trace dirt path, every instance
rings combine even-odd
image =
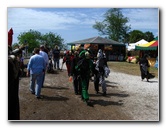
[[[54,74],[46,74],[44,88],[42,88],[41,94],[43,98],[41,99],[36,99],[34,95],[30,93],[29,88],[29,78],[22,78],[20,81],[20,96],[19,94],[20,102],[20,116],[21,120],[66,120],[64,121],[71,120],[130,120],[158,120],[159,117],[158,112],[158,101],[159,103],[158,94],[158,80],[154,79],[151,83],[141,81],[143,83],[139,86],[138,80],[140,80],[139,76],[133,76],[135,83],[128,82],[130,81],[125,79],[122,77],[133,79],[129,75],[118,73],[112,71],[110,75],[106,80],[107,84],[107,96],[103,97],[100,92],[100,94],[95,94],[93,82],[90,82],[89,89],[90,100],[93,106],[88,106],[81,100],[80,95],[75,95],[73,89],[72,83],[69,83],[66,70],[65,69],[62,71],[58,71]],[[149,86],[153,87],[153,91],[149,91]]]

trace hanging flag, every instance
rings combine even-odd
[[[8,32],[8,45],[11,46],[12,45],[13,37],[13,29],[11,28]]]

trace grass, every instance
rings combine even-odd
[[[108,65],[110,68],[110,69],[115,71],[124,73],[132,75],[140,76],[140,71],[139,64],[135,64],[126,62],[120,62],[108,61]],[[154,75],[154,76],[158,78],[158,69],[157,69],[154,67],[150,67],[150,71],[149,72]]]

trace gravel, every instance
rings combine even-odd
[[[118,72],[111,71],[110,75],[106,80],[111,82],[111,85],[113,85],[119,89],[117,90],[121,90],[121,92],[125,93],[126,97],[123,100],[124,107],[122,107],[122,111],[123,110],[135,120],[140,120],[144,121],[145,120],[158,121],[159,119],[159,85],[158,78],[156,78],[150,79],[150,82],[146,82],[146,80],[142,81],[140,76],[135,76],[122,73]],[[109,88],[110,90],[112,89],[110,88]],[[130,111],[125,111],[128,110]]]
[[[111,72],[108,78],[106,78],[107,86],[107,92],[113,92],[111,98],[116,101],[117,100],[119,100],[118,104],[123,104],[122,111],[127,113],[124,113],[132,118],[133,120],[138,121],[159,121],[159,82],[158,78],[154,78],[149,80],[151,82],[147,82],[145,78],[142,82],[141,77],[142,76],[138,76],[130,75],[124,73],[118,72],[111,70]],[[119,97],[125,97],[121,100],[117,99],[117,94],[114,97],[116,90],[120,91],[121,93],[118,93]],[[66,69],[66,67],[64,64],[63,69]],[[62,62],[61,60],[60,63]]]
[[[90,81],[89,88],[88,93],[89,91],[90,101],[93,106],[87,106],[81,99],[81,95],[75,95],[73,89],[72,83],[68,81],[68,78],[65,63],[62,71],[58,71],[54,74],[47,74],[45,79],[44,88],[42,88],[41,94],[43,98],[41,100],[37,100],[34,95],[29,92],[29,78],[25,77],[26,78],[21,78],[20,83],[19,95],[20,103],[20,114],[21,120],[49,120],[55,121],[62,120],[66,121],[75,120],[80,121],[84,120],[93,121],[97,120],[98,121],[155,121],[159,121],[159,82],[157,78],[150,79],[150,82],[146,82],[146,80],[142,81],[140,76],[129,75],[111,70],[111,72],[108,78],[106,78],[107,90],[107,96],[102,96],[101,87],[100,85],[100,91],[97,95],[94,90],[94,86],[93,81]],[[62,61],[61,59],[60,65]]]

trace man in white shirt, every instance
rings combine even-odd
[[[41,45],[40,48],[39,56],[40,55],[44,58],[46,65],[45,63],[46,66],[45,68],[46,70],[49,62],[48,54],[45,52],[44,51],[44,45]],[[44,83],[45,77],[45,73],[44,71],[43,77],[42,88]]]

